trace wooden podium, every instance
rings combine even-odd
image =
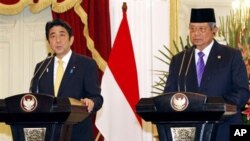
[[[217,126],[217,123],[222,122],[226,119],[233,115],[237,112],[236,106],[232,105],[226,104],[222,98],[218,97],[206,97],[205,95],[194,93],[183,93],[180,92],[176,93],[169,93],[150,98],[141,98],[136,106],[136,112],[146,121],[150,121],[154,124],[156,124],[157,129],[160,141],[211,141],[215,140],[215,135]]]
[[[73,124],[75,124],[85,119],[89,114],[84,106],[78,100],[71,98],[58,98],[44,94],[38,94],[26,93],[13,96],[0,100],[0,122],[4,122],[11,126],[13,141],[69,141],[71,136],[71,132]]]

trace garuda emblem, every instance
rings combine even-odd
[[[189,103],[189,101],[186,95],[182,93],[177,93],[173,95],[170,102],[171,102],[170,104],[172,108],[176,111],[183,111],[188,107]]]
[[[20,105],[23,111],[27,112],[31,112],[35,110],[37,107],[37,101],[36,97],[30,94],[27,94],[23,96],[20,102]]]

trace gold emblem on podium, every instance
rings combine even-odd
[[[189,101],[186,95],[182,93],[177,93],[173,95],[170,102],[171,107],[176,111],[183,111],[188,107],[189,103]]]

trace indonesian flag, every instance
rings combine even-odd
[[[102,89],[102,94],[104,98],[104,103],[102,109],[97,112],[96,121],[96,125],[106,141],[142,141],[142,131],[141,120],[139,116],[135,112],[135,106],[139,100],[139,92],[136,66],[135,59],[133,51],[133,47],[128,24],[126,13],[126,9],[123,7],[123,18],[120,24],[113,46],[112,50],[110,54],[107,67],[103,75],[101,87]]]

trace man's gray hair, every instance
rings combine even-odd
[[[214,22],[210,22],[208,23],[211,29],[215,28],[216,27],[216,23]]]

